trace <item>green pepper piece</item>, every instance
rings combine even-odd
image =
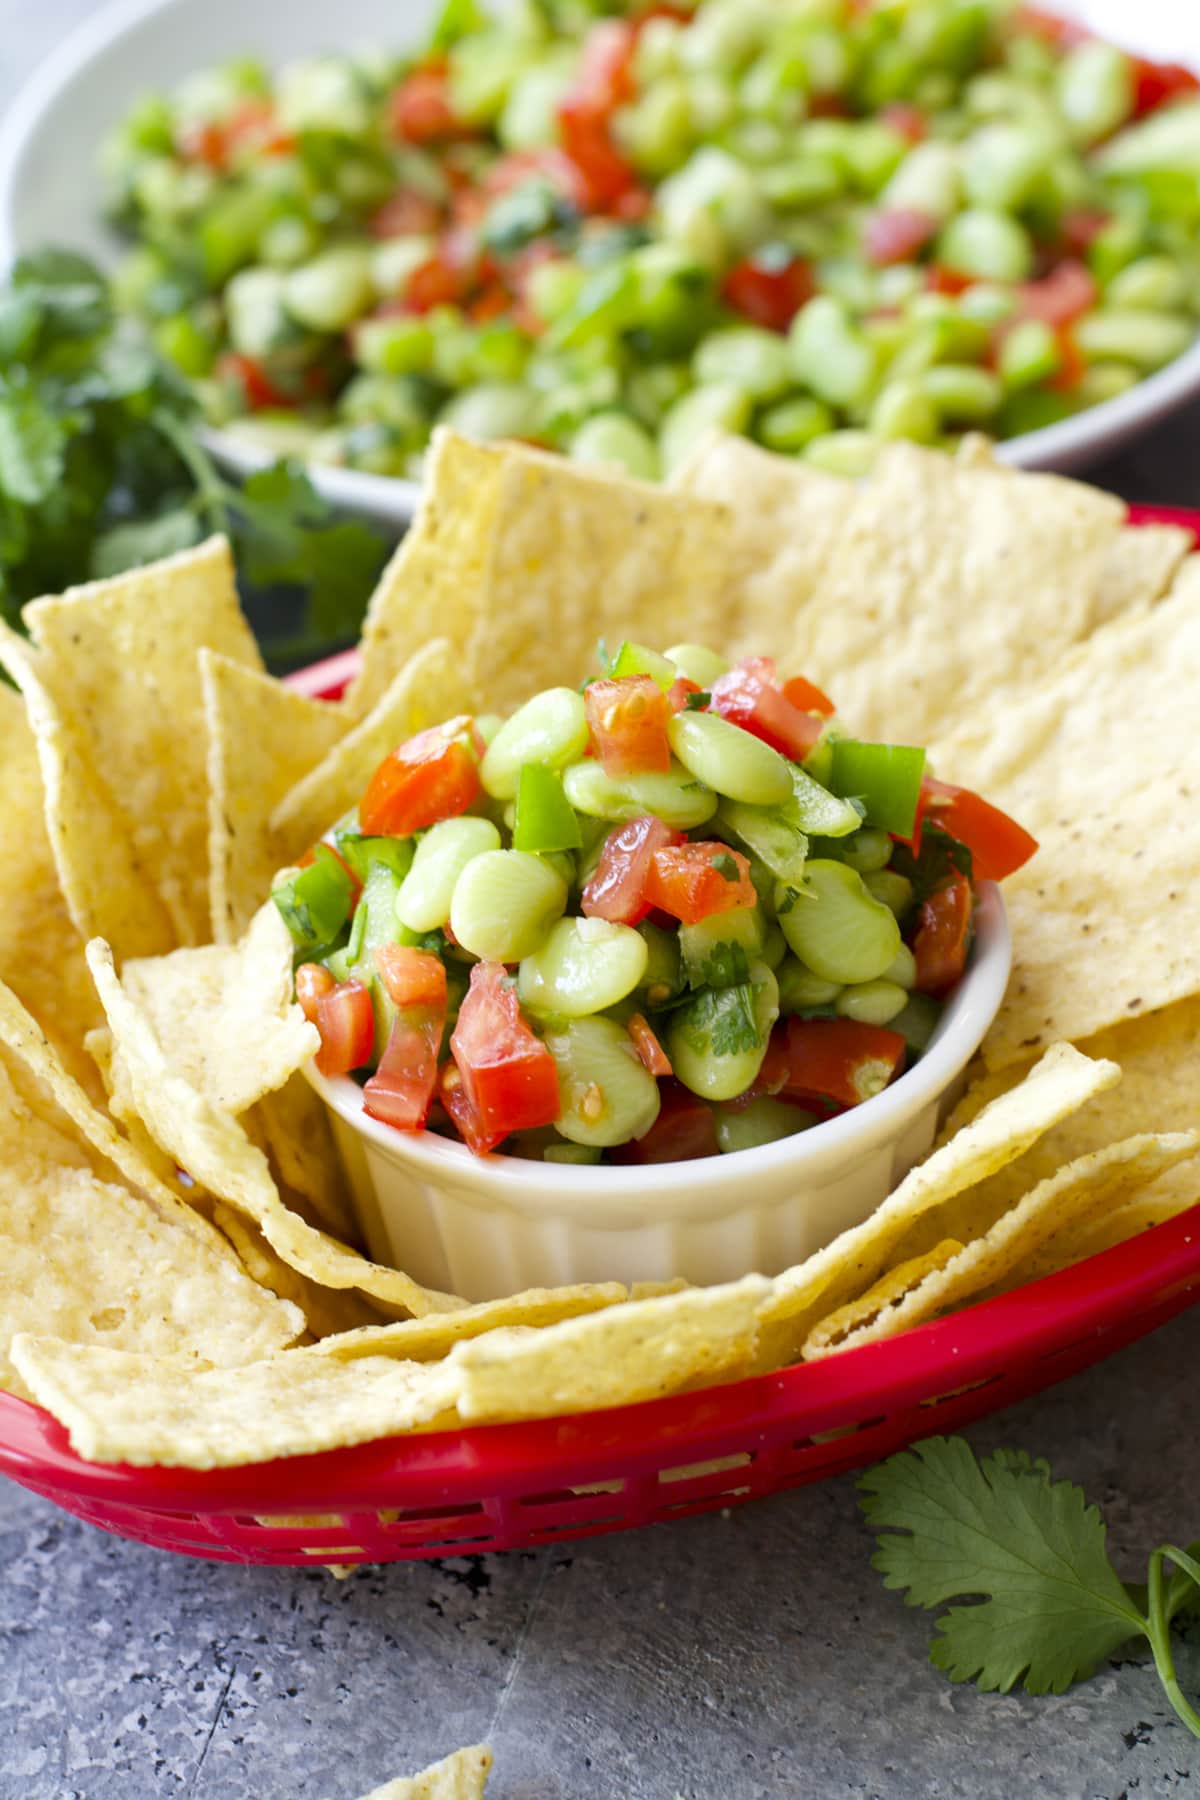
[[[632,640],[623,640],[610,664],[607,673],[610,678],[620,678],[638,675],[650,675],[664,692],[668,690],[679,676],[679,670],[667,657]]]
[[[310,865],[301,869],[272,891],[272,898],[287,926],[298,951],[308,955],[333,943],[343,928],[350,913],[353,893],[352,879],[334,851],[326,844],[318,844]]]
[[[581,849],[582,837],[577,816],[566,798],[559,773],[542,763],[531,762],[522,764],[519,775],[512,843],[517,850],[538,854]]]
[[[901,838],[912,837],[926,754],[925,749],[907,746],[867,743],[852,739],[839,739],[834,744],[830,786],[836,794],[860,799],[866,807],[866,822]]]

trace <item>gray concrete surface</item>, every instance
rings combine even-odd
[[[104,1536],[7,1483],[0,1487],[0,1800],[352,1800],[393,1774],[414,1770],[459,1744],[485,1738],[496,1748],[495,1800],[1018,1800],[1139,1800],[1200,1793],[1200,1747],[1173,1720],[1145,1660],[1114,1666],[1062,1698],[995,1697],[953,1687],[927,1664],[930,1619],[906,1610],[871,1570],[851,1482],[844,1480],[720,1516],[508,1557],[464,1558],[362,1571],[340,1584],[320,1571],[254,1570],[180,1560]],[[1009,1442],[1048,1456],[1105,1508],[1118,1567],[1135,1576],[1155,1542],[1200,1536],[1195,1400],[1200,1318],[1193,1314],[1085,1375],[976,1429],[980,1447]],[[1131,498],[1197,504],[1198,411],[1092,474]],[[90,8],[79,0],[7,0],[0,4],[0,104],[35,60]],[[1181,1653],[1184,1683],[1200,1686],[1200,1642]]]

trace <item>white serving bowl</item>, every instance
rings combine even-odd
[[[930,1147],[941,1119],[957,1096],[960,1077],[999,1008],[1010,971],[1011,945],[1003,901],[994,883],[980,885],[975,943],[967,970],[921,1060],[880,1096],[803,1134],[729,1156],[654,1165],[564,1166],[493,1155],[482,1158],[433,1133],[405,1134],[366,1116],[357,1082],[305,1072],[327,1105],[369,1250],[376,1260],[402,1268],[424,1284],[480,1301],[535,1287],[590,1281],[666,1280],[679,1275],[696,1284],[722,1283],[752,1270],[773,1275],[803,1259],[870,1214]]]
[[[100,219],[96,148],[139,96],[234,55],[251,53],[271,65],[334,47],[421,42],[441,0],[405,0],[401,9],[385,0],[344,0],[335,16],[318,0],[115,0],[67,38],[27,84],[0,125],[0,267],[22,252],[48,243],[80,248],[111,264],[119,247]],[[1200,340],[1177,360],[1117,398],[1070,419],[1008,441],[998,449],[1003,460],[1027,468],[1075,469],[1112,451],[1200,392]],[[1080,19],[1141,53],[1200,67],[1200,6],[1187,0],[1056,0],[1054,10]],[[418,483],[315,464],[312,479],[336,506],[395,528],[408,523],[419,499]],[[206,434],[211,450],[228,469],[243,475],[274,460],[271,454],[241,443],[233,433],[213,431]]]

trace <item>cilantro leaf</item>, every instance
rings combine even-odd
[[[66,425],[50,411],[30,387],[13,386],[0,396],[0,489],[12,502],[32,506],[45,502],[61,479],[68,436]]]
[[[694,693],[689,693],[686,697],[684,704],[685,710],[692,711],[692,710],[701,711],[708,707],[711,702],[712,696],[710,691],[701,690]]]
[[[739,872],[737,863],[730,852],[721,852],[712,859],[711,865],[714,871],[718,873],[728,882],[733,882],[739,880]]]
[[[1008,1692],[1019,1680],[1031,1694],[1058,1693],[1091,1673],[1120,1646],[1147,1631],[1146,1621],[1107,1558],[1103,1518],[1071,1482],[1052,1482],[1047,1464],[1017,1452],[999,1451],[980,1464],[964,1439],[932,1438],[889,1459],[859,1480],[867,1522],[881,1533],[873,1562],[889,1587],[906,1590],[907,1603],[933,1609],[952,1599],[972,1599],[974,1604],[950,1607],[939,1619],[931,1659],[955,1681],[975,1680],[982,1690]]]
[[[734,1055],[757,1048],[761,1041],[756,1019],[753,988],[747,981],[717,989],[700,989],[683,1010],[685,1036],[698,1054],[720,1056]]]
[[[689,976],[691,985],[698,988],[719,989],[746,983],[749,972],[749,960],[744,946],[733,940],[720,940],[712,945],[693,977]]]

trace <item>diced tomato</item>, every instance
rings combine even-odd
[[[787,679],[782,685],[783,694],[790,704],[802,712],[817,713],[826,718],[833,716],[836,710],[835,704],[818,686],[802,676],[795,676]]]
[[[484,1134],[507,1134],[553,1123],[560,1116],[561,1104],[557,1071],[552,1055],[521,1014],[515,989],[500,963],[483,961],[473,966],[468,993],[462,1003],[450,1046],[470,1102]]]
[[[1098,290],[1095,280],[1086,266],[1075,259],[1064,259],[1039,280],[1022,283],[1017,290],[1018,311],[1022,317],[1038,319],[1056,328],[1069,325],[1094,307],[1098,298]]]
[[[801,1019],[793,1016],[787,1023],[788,1072],[782,1095],[791,1100],[826,1099],[846,1107],[857,1105],[884,1090],[902,1065],[906,1047],[904,1037],[890,1030],[846,1019]]]
[[[1001,881],[1027,863],[1038,848],[1037,840],[1006,813],[970,789],[958,787],[927,774],[922,778],[913,848],[919,850],[921,822],[928,819],[971,851],[974,879]]]
[[[770,658],[746,658],[714,682],[712,690],[712,707],[719,715],[766,742],[786,757],[799,762],[811,751],[821,735],[822,720],[792,703],[775,684],[775,668]]]
[[[910,261],[934,238],[940,226],[935,215],[921,209],[892,207],[874,211],[867,217],[863,234],[864,250],[870,262],[881,267]]]
[[[440,1008],[444,1014],[447,1001],[447,982],[445,966],[437,954],[398,944],[384,944],[375,951],[375,963],[388,996],[398,1008]]]
[[[247,407],[252,411],[289,406],[293,403],[293,398],[284,393],[272,380],[262,362],[255,358],[229,350],[218,358],[215,369],[216,379],[235,382],[241,387]]]
[[[1060,362],[1059,367],[1046,384],[1055,391],[1066,394],[1073,393],[1078,387],[1088,367],[1087,360],[1080,348],[1073,332],[1068,327],[1062,327],[1057,334]]]
[[[401,1012],[393,1022],[386,1048],[376,1071],[362,1089],[365,1113],[400,1130],[417,1131],[425,1126],[438,1083],[438,1054],[444,1023],[444,1000],[441,1008],[426,1008],[418,1013]]]
[[[336,985],[317,1001],[316,1022],[321,1038],[321,1047],[315,1058],[317,1068],[327,1076],[343,1075],[369,1060],[374,1045],[375,1025],[373,1004],[367,988],[357,981],[351,980]]]
[[[685,710],[689,696],[703,692],[698,684],[683,676],[678,676],[667,691],[666,696],[672,714],[676,714]]]
[[[513,298],[507,288],[500,282],[492,282],[468,305],[468,314],[473,323],[482,324],[498,319],[508,314],[512,308]]]
[[[922,904],[919,923],[912,945],[917,970],[916,987],[919,991],[935,995],[941,994],[961,977],[965,965],[970,933],[973,899],[970,885],[964,876],[958,875],[933,892]]]
[[[635,925],[651,911],[651,903],[645,894],[653,856],[657,850],[684,844],[683,835],[653,815],[643,815],[621,825],[608,834],[596,869],[582,891],[581,910],[585,916],[598,917],[617,923]]]
[[[472,724],[468,716],[461,716],[417,734],[388,755],[376,770],[360,806],[360,821],[365,834],[405,836],[439,821],[463,813],[481,791],[477,759],[467,739]]]
[[[815,287],[810,267],[803,258],[792,257],[782,261],[775,257],[760,254],[742,259],[729,270],[722,284],[722,296],[732,308],[761,327],[781,333],[786,332],[797,312],[814,295]]]
[[[607,774],[614,777],[636,772],[665,771],[670,767],[670,748],[666,728],[673,711],[665,694],[649,674],[597,680],[588,684],[584,697],[592,747]]]
[[[404,288],[404,299],[409,310],[425,312],[442,305],[463,303],[475,293],[487,273],[476,234],[471,230],[459,227],[444,233],[434,254],[416,267],[409,276]]]
[[[381,205],[370,218],[368,228],[374,238],[384,240],[402,236],[431,234],[438,230],[442,222],[442,210],[438,204],[427,196],[412,189],[401,189]]]
[[[444,141],[464,135],[464,126],[455,114],[450,95],[448,67],[444,60],[437,60],[413,71],[393,92],[388,101],[388,123],[393,137],[399,141],[421,145]]]
[[[928,134],[929,123],[927,115],[918,107],[906,101],[896,101],[885,106],[878,115],[879,122],[889,127],[900,135],[912,146],[923,141]]]
[[[586,38],[577,74],[558,106],[559,133],[564,151],[578,171],[587,211],[607,211],[639,185],[635,171],[613,143],[610,126],[614,111],[634,94],[632,62],[637,32],[628,20],[608,19],[596,25]]]
[[[1060,237],[1063,246],[1069,254],[1076,257],[1082,255],[1110,222],[1111,214],[1099,208],[1080,207],[1067,210],[1062,219],[1060,229]]]
[[[645,887],[645,898],[653,906],[688,925],[715,914],[755,905],[756,895],[746,857],[719,841],[685,843],[656,850],[652,856]]]
[[[671,1063],[656,1034],[645,1017],[639,1013],[633,1013],[628,1022],[627,1029],[641,1060],[649,1073],[657,1077],[671,1076],[673,1072]]]
[[[660,1111],[654,1124],[641,1139],[631,1141],[609,1152],[613,1161],[630,1165],[694,1160],[719,1154],[715,1117],[710,1106],[677,1082],[668,1079],[660,1087]]]
[[[321,964],[307,963],[297,969],[295,977],[295,998],[309,1023],[317,1023],[319,1002],[333,991],[336,984],[333,974]]]
[[[186,161],[203,163],[216,170],[226,170],[236,152],[245,149],[264,156],[286,154],[295,148],[295,137],[279,126],[272,104],[267,99],[249,98],[223,119],[199,122],[184,127],[178,132],[177,149]]]
[[[931,291],[954,297],[960,295],[975,283],[977,277],[935,263],[929,266],[926,278],[926,286]]]
[[[1160,62],[1132,56],[1135,86],[1134,113],[1139,118],[1182,96],[1194,96],[1200,89],[1200,79],[1195,72],[1179,64]]]
[[[451,1059],[442,1065],[438,1086],[438,1097],[467,1147],[476,1155],[485,1155],[504,1139],[505,1132],[486,1129],[472,1103],[461,1074],[455,1062]]]

